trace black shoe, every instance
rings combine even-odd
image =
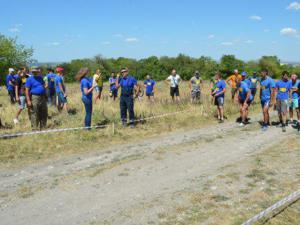
[[[242,118],[240,117],[236,119],[237,124],[238,123],[241,123],[242,122]]]

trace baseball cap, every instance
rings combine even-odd
[[[246,77],[247,75],[247,73],[246,72],[242,72],[241,75],[242,77]]]
[[[9,68],[9,73],[16,71],[13,69],[13,68]]]
[[[33,72],[39,72],[40,71],[38,67],[36,66],[32,66],[34,67],[31,67],[30,71]]]
[[[121,73],[126,72],[128,72],[128,69],[126,68],[122,68],[121,71]]]
[[[56,70],[56,72],[63,72],[65,70],[61,67],[57,67]]]

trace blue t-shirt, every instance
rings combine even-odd
[[[278,91],[277,94],[277,99],[280,100],[288,100],[289,98],[289,93],[292,87],[292,86],[291,82],[287,81],[286,81],[281,80],[277,81],[275,88],[276,87]]]
[[[267,101],[271,100],[271,93],[273,88],[275,88],[275,83],[273,79],[269,77],[264,78],[266,79],[262,78],[260,81],[261,95],[261,101]]]
[[[65,86],[64,88],[63,80],[62,76],[58,75],[56,75],[55,80],[55,85],[56,93],[60,93],[61,91],[59,85],[60,83],[62,86],[64,92],[65,90]]]
[[[50,89],[54,89],[55,88],[55,84],[56,74],[52,73],[49,73],[47,76],[48,88]]]
[[[150,94],[153,93],[154,89],[154,87],[156,83],[154,80],[150,79],[149,80],[145,80],[144,83],[145,86],[146,84],[146,94]]]
[[[295,82],[294,83],[291,79],[289,82],[291,83],[291,88],[295,88],[299,89],[296,91],[292,91],[292,98],[294,99],[298,99],[299,97],[299,90],[300,82],[298,80]]]
[[[6,78],[6,86],[8,91],[12,91],[14,90],[14,86],[16,79],[15,80],[15,75],[8,74]],[[10,82],[13,84],[8,83]]]
[[[219,80],[215,85],[214,89],[215,87],[216,94],[214,94],[219,96],[216,97],[222,97],[226,96],[223,94],[225,93],[218,95],[220,93],[226,88],[226,84],[224,80]]]
[[[258,82],[259,84],[260,78],[252,76],[253,77],[248,78],[249,84],[250,89],[256,89],[257,87]]]
[[[242,81],[240,84],[239,89],[239,96],[241,99],[241,100],[245,101],[247,97],[247,94],[250,92],[251,93],[251,91],[247,82],[246,81]],[[250,97],[249,100],[252,101],[253,99],[252,93],[251,95],[250,93]]]
[[[85,77],[83,79],[82,77],[80,84],[80,88],[82,93],[82,97],[85,97],[91,100],[92,100],[92,97],[93,95],[91,91],[87,96],[84,92],[84,88],[87,88],[89,90],[92,86],[92,79]]]
[[[121,87],[121,95],[125,96],[129,96],[133,95],[134,86],[137,85],[137,81],[134,77],[130,76],[128,76],[126,77],[124,79],[124,77],[120,79],[119,84]]]
[[[35,95],[41,95],[46,94],[45,86],[44,88],[45,83],[42,76],[30,76],[26,81],[25,87],[29,89],[30,90],[30,94]]]
[[[115,77],[111,77],[109,78],[110,90],[112,91],[118,89],[116,88],[116,84],[117,78],[116,77],[114,78]]]

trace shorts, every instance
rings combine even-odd
[[[114,90],[110,90],[110,97],[116,97],[114,98],[118,97],[118,89],[112,89]]]
[[[236,88],[231,88],[231,95],[233,98],[236,94],[238,89]]]
[[[197,91],[192,91],[191,93],[191,97],[194,99],[199,99],[201,94],[200,90],[195,90]]]
[[[251,89],[251,93],[254,98],[257,92],[257,89]]]
[[[96,93],[102,93],[103,87],[97,86],[95,88]]]
[[[292,99],[292,103],[290,104],[289,102],[289,108],[296,109],[300,108],[299,107],[299,100],[297,99]]]
[[[175,87],[170,87],[170,93],[171,97],[177,96],[177,98],[180,94],[179,93],[179,87],[177,86]]]
[[[154,93],[152,92],[150,93],[146,93],[146,96],[149,97],[150,97],[154,96]]]
[[[276,110],[277,108],[278,113],[287,113],[288,109],[288,100],[278,100],[277,98]]]
[[[270,105],[270,100],[261,100],[261,104],[262,108],[269,107]]]
[[[214,104],[219,107],[225,106],[224,105],[224,97],[215,97],[215,103]]]
[[[58,94],[57,92],[58,98],[58,103],[61,104],[66,104],[67,103],[67,99],[66,98],[63,94],[64,93],[60,92]]]
[[[26,97],[24,96],[20,96],[19,99],[19,109],[20,109],[24,110],[26,107]]]
[[[242,106],[245,102],[245,100],[239,100],[239,102]],[[248,104],[249,107],[253,101],[254,100],[248,100],[247,104]]]

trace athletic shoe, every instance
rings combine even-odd
[[[130,124],[130,128],[133,128],[131,129],[135,128],[135,125],[134,124]]]
[[[224,119],[220,119],[219,122],[220,123],[224,123]]]
[[[263,126],[262,129],[262,131],[267,131],[268,130],[268,126]]]
[[[239,124],[240,127],[244,127],[245,125],[243,122]]]
[[[18,124],[19,122],[20,121],[16,118],[14,119],[13,120],[14,124]]]
[[[286,132],[286,126],[282,126],[282,132]]]

